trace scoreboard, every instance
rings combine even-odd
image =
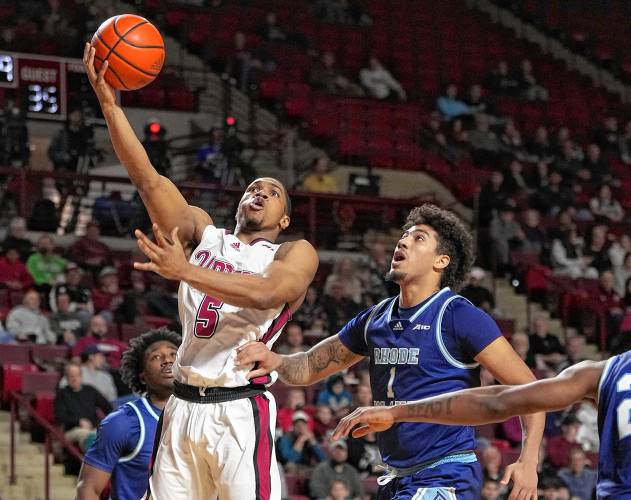
[[[91,89],[82,61],[78,59],[74,59],[5,52],[0,52],[0,88],[6,89],[5,94],[12,95],[22,108],[26,109],[28,118],[39,118],[53,120],[65,120],[69,110],[76,106],[85,108],[86,104],[97,112],[101,113],[95,96]]]

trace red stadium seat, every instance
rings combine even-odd
[[[30,353],[32,346],[31,344],[7,344],[0,347],[0,364],[13,364],[26,365],[30,363],[31,359]]]
[[[9,393],[13,391],[20,391],[22,388],[22,378],[25,373],[32,373],[40,371],[37,366],[30,364],[12,364],[3,364],[2,369],[2,400],[7,401],[9,397]]]
[[[58,373],[50,372],[33,372],[31,373],[27,372],[22,375],[22,384],[21,391],[26,394],[35,394],[39,392],[50,392],[54,393],[59,382],[60,376]]]
[[[69,347],[61,345],[34,344],[31,348],[31,354],[33,361],[55,361],[68,359],[70,352]]]

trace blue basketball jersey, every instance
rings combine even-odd
[[[477,375],[474,357],[502,334],[493,319],[468,301],[446,287],[419,304],[407,310],[398,306],[398,297],[390,298],[361,313],[347,324],[338,335],[340,339],[351,351],[370,357],[370,378],[375,405],[395,405],[472,387],[473,377]],[[388,430],[378,434],[378,442],[384,462],[392,467],[407,468],[449,455],[477,448],[472,427],[417,423],[398,423]],[[474,460],[473,454],[460,454]]]
[[[139,500],[147,490],[150,464],[154,437],[161,410],[151,404],[147,398],[142,397],[123,405],[107,416],[101,423],[98,429],[96,440],[86,453],[83,460],[88,464],[111,474],[111,481],[110,500]]]
[[[607,362],[600,378],[598,400],[600,441],[598,483],[597,490],[598,498],[618,499],[631,498],[631,350],[620,355],[610,358]]]

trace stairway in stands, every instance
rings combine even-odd
[[[10,414],[6,411],[0,411],[0,500],[42,500],[44,496],[44,453],[43,444],[31,442],[30,434],[22,432],[16,433],[16,468],[17,482],[13,485],[9,485],[10,459]],[[50,500],[68,500],[75,497],[76,477],[64,475],[63,466],[53,463],[53,458],[49,455],[50,465]]]

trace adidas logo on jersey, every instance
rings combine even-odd
[[[396,331],[402,331],[404,327],[403,328],[403,323],[402,325],[401,321],[397,321],[392,327],[393,330]]]
[[[238,251],[240,251],[240,242],[233,242],[232,244],[231,242],[231,247]]]
[[[425,331],[426,330],[430,330],[431,326],[430,325],[416,324],[413,328],[413,330],[421,330]]]

